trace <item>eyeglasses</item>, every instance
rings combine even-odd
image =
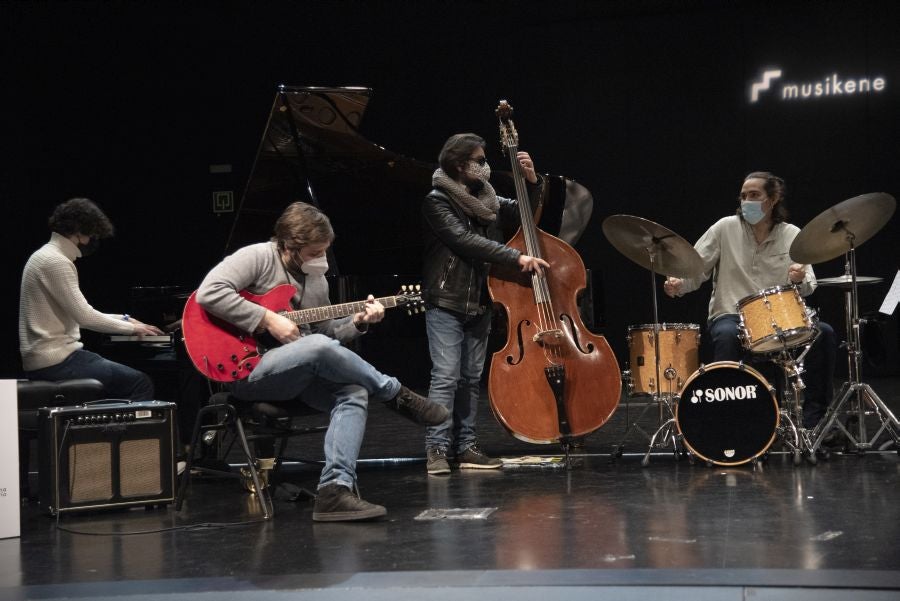
[[[480,166],[484,166],[487,162],[486,156],[480,156],[482,157],[474,158],[470,158],[469,160],[476,163]]]

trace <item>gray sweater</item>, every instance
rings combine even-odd
[[[278,285],[289,284],[298,289],[291,302],[296,310],[330,305],[328,283],[324,276],[307,276],[288,271],[281,262],[275,242],[265,242],[246,246],[227,257],[207,274],[198,290],[196,300],[208,312],[233,324],[249,333],[256,331],[266,312],[265,308],[240,296],[238,292],[244,290],[257,295],[264,294]],[[300,326],[305,333],[321,333],[336,339],[345,344],[363,334],[352,322],[352,316]]]

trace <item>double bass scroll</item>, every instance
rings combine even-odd
[[[541,274],[534,272],[523,274],[516,267],[494,266],[487,283],[492,300],[503,308],[508,320],[506,345],[493,355],[488,382],[488,393],[492,410],[503,426],[519,439],[534,443],[562,442],[566,447],[572,438],[585,435],[599,428],[611,417],[618,405],[621,391],[618,363],[605,337],[593,334],[583,324],[578,310],[577,295],[586,288],[586,275],[583,262],[575,250],[563,241],[536,228],[528,201],[528,192],[517,161],[518,135],[512,120],[512,107],[503,99],[497,108],[502,148],[510,160],[522,225],[507,245],[527,255],[545,259],[552,266]]]

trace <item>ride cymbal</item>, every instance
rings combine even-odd
[[[792,260],[806,264],[821,263],[842,255],[849,251],[851,245],[856,248],[869,239],[889,221],[896,208],[896,200],[886,193],[869,193],[845,200],[824,211],[802,228],[792,243],[789,254]]]
[[[652,269],[657,273],[679,277],[694,277],[700,275],[703,269],[702,260],[694,247],[679,235],[661,225],[643,218],[629,215],[614,215],[605,219],[602,226],[605,236],[618,251],[628,258],[646,269]],[[651,265],[651,253],[654,259]]]

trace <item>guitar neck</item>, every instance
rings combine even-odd
[[[343,317],[357,313],[364,312],[367,300],[352,302],[320,307],[285,312],[283,315],[299,325],[323,321]],[[401,304],[398,299],[405,299],[405,297],[399,296],[387,296],[375,300],[380,303],[386,308],[395,308]]]

